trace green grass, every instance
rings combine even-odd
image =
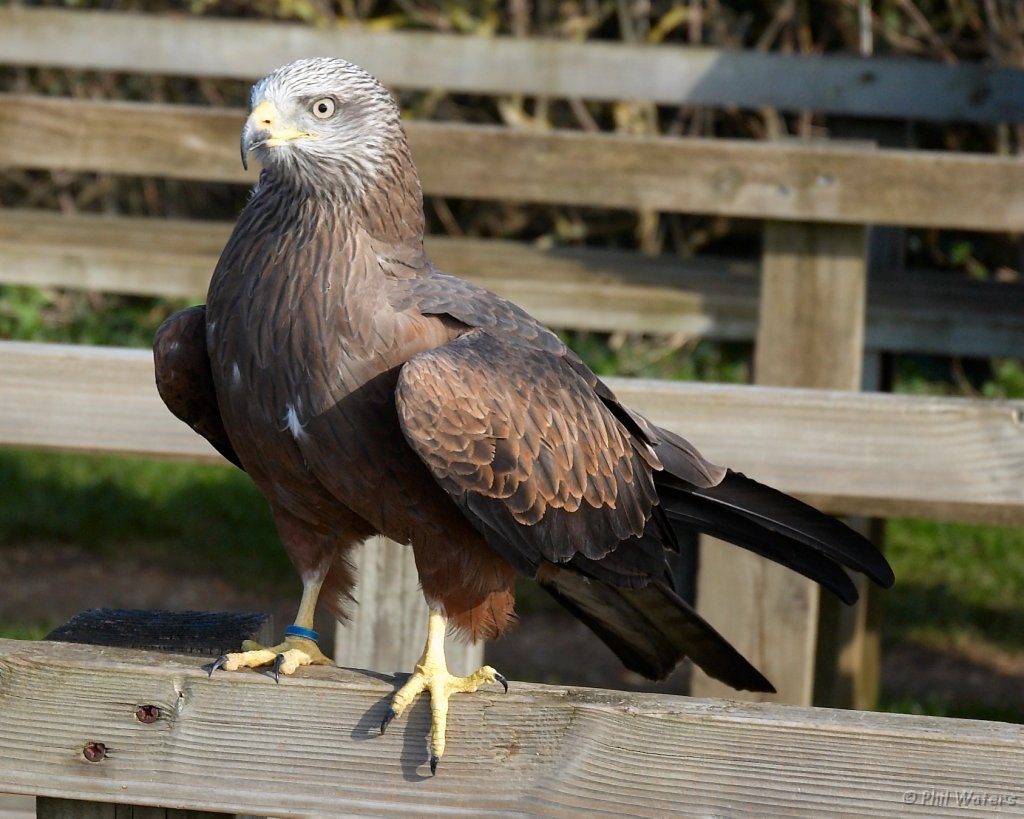
[[[888,637],[939,646],[982,642],[1010,651],[1024,651],[1024,537],[1023,529],[894,519],[888,524],[887,551],[898,580],[897,586],[885,596],[885,618]]]
[[[0,638],[27,640],[42,640],[52,630],[47,626],[38,625],[28,626],[8,626],[0,625]]]
[[[232,468],[56,453],[0,450],[0,547],[22,543],[72,543],[109,558],[122,554],[126,544],[165,566],[186,572],[201,571],[234,577],[241,583],[257,587],[293,572],[281,546],[267,506],[247,476]]]
[[[155,330],[166,317],[184,305],[185,301],[58,290],[54,288],[37,288],[0,284],[0,338],[27,341],[39,341],[143,347],[150,347]]]
[[[899,519],[887,523],[886,551],[898,579],[895,587],[883,595],[883,636],[886,641],[921,645],[942,651],[951,651],[971,662],[990,662],[997,667],[1000,657],[1022,655],[1024,647],[1024,529]],[[1018,703],[960,701],[950,702],[938,697],[920,700],[884,695],[878,707],[887,711],[1024,723],[1024,711]]]
[[[1014,723],[1024,723],[1024,710],[1010,706],[1002,706],[989,704],[924,702],[906,698],[882,698],[877,710],[893,713],[901,713],[966,719],[985,720]]]
[[[624,375],[636,377],[681,380],[713,381],[723,383],[747,383],[750,379],[750,364],[752,344],[745,342],[714,342],[703,340],[676,343],[660,338],[649,338],[634,336],[608,336],[604,334],[579,331],[568,331],[560,334],[563,340],[582,357],[598,376]]]

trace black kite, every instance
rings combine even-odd
[[[770,683],[674,592],[665,557],[682,530],[695,529],[728,540],[800,572],[852,603],[857,594],[841,563],[888,587],[892,570],[873,545],[840,523],[800,502],[705,460],[690,444],[627,408],[559,338],[515,305],[484,289],[440,272],[424,254],[422,194],[396,104],[376,79],[352,64],[327,58],[295,61],[256,84],[241,141],[243,161],[255,151],[264,170],[213,273],[206,305],[179,312],[162,326],[155,339],[156,381],[168,408],[250,475],[269,503],[285,546],[304,583],[301,608],[282,645],[221,657],[217,665],[228,669],[271,663],[284,674],[305,663],[328,662],[315,643],[314,610],[318,599],[339,616],[354,584],[348,552],[374,532],[411,546],[431,616],[427,646],[411,681],[397,693],[383,727],[422,690],[430,690],[435,715],[431,767],[443,753],[447,695],[503,678],[488,666],[464,679],[448,675],[441,640],[450,625],[473,640],[500,636],[513,619],[513,582],[518,573],[532,578],[604,640],[629,669],[661,679],[687,656],[708,674],[737,688],[771,691]]]

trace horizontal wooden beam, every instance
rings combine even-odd
[[[689,384],[633,379],[610,380],[622,401],[638,408],[659,425],[675,430],[697,444],[708,457],[832,511],[879,517],[913,516],[946,520],[973,520],[1010,525],[1024,523],[1024,403],[803,389]]]
[[[449,717],[448,750],[434,778],[427,767],[428,703],[420,701],[382,737],[377,730],[395,684],[391,677],[353,670],[312,666],[277,684],[265,674],[223,672],[209,679],[194,657],[68,644],[0,640],[0,791],[135,805],[287,817],[368,815],[609,816],[726,815],[821,816],[934,816],[956,798],[956,816],[986,818],[1003,810],[1017,815],[1023,796],[1019,774],[1024,767],[1024,727],[1002,723],[792,707],[512,683],[508,695],[486,690],[454,699]],[[106,754],[90,763],[82,753],[87,742],[102,743]],[[146,725],[135,717],[142,704],[158,708],[158,719]]]
[[[1024,524],[1024,402],[1006,402],[619,379],[607,379],[623,401],[693,441],[708,457],[836,512]],[[149,351],[3,341],[0,348],[0,445],[220,462],[220,456],[166,410],[155,391]]]
[[[982,122],[1020,121],[1024,114],[1024,71],[1008,66],[936,63],[918,60],[838,55],[812,57],[727,49],[564,41],[536,38],[483,37],[411,31],[377,31],[356,27],[323,28],[293,24],[160,15],[12,7],[0,9],[0,64],[52,66],[137,73],[257,79],[282,63],[312,54],[341,56],[367,68],[389,86],[489,94],[523,94],[601,100],[641,100],[666,105],[769,107],[871,117]]]
[[[0,342],[0,394],[5,395],[0,407],[0,445],[186,460],[204,463],[225,463],[222,457],[200,437],[170,415],[155,389],[152,354],[149,350],[11,342]]]
[[[519,242],[430,236],[427,249],[440,268],[472,280],[514,300],[549,326],[598,331],[679,334],[723,340],[753,340],[756,331],[759,283],[755,264],[719,258],[648,257],[631,251],[568,247],[543,248]],[[121,293],[201,299],[232,225],[227,223],[86,215],[66,216],[48,211],[0,210],[0,282],[36,286],[53,286]],[[972,280],[935,271],[879,271],[869,280],[866,346],[871,350],[969,356],[1017,356],[1024,347],[1024,284]]]
[[[410,122],[406,126],[426,193],[446,196],[701,213],[768,219],[959,228],[986,231],[1017,231],[1024,225],[1024,165],[1017,158],[924,151],[870,150],[827,144],[627,136],[563,131],[538,132],[488,126]],[[238,134],[245,115],[240,111],[170,105],[92,101],[2,94],[0,98],[0,144],[4,144],[3,166],[101,172],[252,184],[256,173],[243,171],[237,154]]]
[[[702,335],[733,339],[751,339],[756,318],[757,271],[751,263],[644,256],[634,252],[568,248],[543,249],[521,242],[428,236],[426,245],[433,260],[444,270],[467,277],[523,305],[548,325],[578,329]],[[85,215],[67,216],[44,211],[0,209],[0,283],[63,287],[152,296],[201,298],[207,289],[210,275],[232,228],[231,223]]]

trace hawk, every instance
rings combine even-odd
[[[157,386],[168,408],[250,476],[268,502],[285,547],[303,582],[302,604],[279,645],[224,655],[214,665],[230,670],[272,663],[276,673],[293,673],[300,665],[330,662],[318,648],[313,616],[318,600],[341,617],[355,580],[349,559],[352,548],[377,532],[411,547],[429,612],[428,640],[414,673],[393,699],[382,730],[422,691],[429,691],[433,713],[430,764],[433,772],[444,751],[448,696],[505,678],[488,665],[463,678],[448,673],[442,641],[449,627],[474,640],[496,638],[513,622],[515,577],[529,576],[601,638],[628,668],[650,678],[663,678],[686,656],[711,676],[741,690],[772,691],[771,683],[675,593],[665,559],[685,530],[698,530],[732,542],[814,579],[849,603],[858,595],[843,565],[887,587],[894,579],[888,563],[868,540],[804,503],[706,460],[690,443],[625,406],[556,335],[505,298],[438,270],[425,253],[422,193],[396,103],[372,75],[341,59],[315,58],[285,64],[255,85],[240,144],[243,164],[255,153],[263,170],[213,273],[206,304],[177,313],[160,326],[154,344]]]

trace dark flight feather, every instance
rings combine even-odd
[[[765,692],[776,691],[770,682],[737,651],[687,603],[662,581],[656,581],[637,589],[621,588],[605,583],[593,582],[581,573],[556,569],[541,574],[540,584],[553,598],[590,628],[619,658],[627,668],[650,679],[662,680],[674,670],[683,657],[688,657],[708,675],[738,689]]]
[[[729,528],[736,530],[743,546],[804,573],[798,565],[790,565],[790,560],[804,559],[804,565],[812,571],[809,577],[822,583],[825,579],[806,561],[816,554],[862,573],[882,587],[891,587],[895,578],[888,563],[875,546],[847,526],[800,501],[730,470],[721,483],[712,487],[688,487],[670,477],[663,479],[660,493],[668,515],[705,532],[709,522],[720,530],[713,533],[733,542],[737,539],[722,533]]]

